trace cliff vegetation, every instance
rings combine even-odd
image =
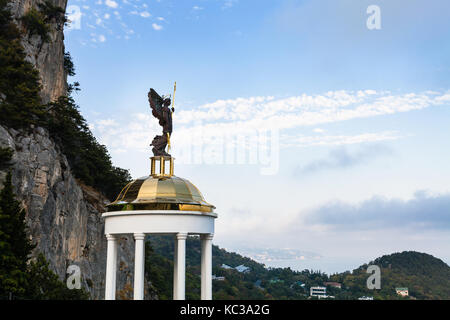
[[[127,170],[113,166],[110,156],[105,146],[100,144],[94,137],[73,98],[73,93],[79,90],[79,83],[68,84],[67,94],[47,104],[43,104],[39,95],[41,88],[38,71],[25,59],[26,55],[21,44],[21,39],[24,35],[14,22],[8,9],[8,0],[0,0],[0,114],[1,112],[0,124],[13,129],[27,130],[31,127],[38,126],[45,128],[49,131],[52,138],[57,144],[67,158],[71,169],[76,177],[86,184],[95,188],[111,200],[120,192],[121,188],[129,182],[131,178]],[[53,6],[47,1],[37,9],[32,7],[22,18],[27,34],[38,34],[43,41],[47,41],[49,24],[56,21],[61,22],[60,17],[64,10]],[[65,52],[64,57],[64,64],[65,72],[71,76],[75,75],[75,69],[69,53]]]

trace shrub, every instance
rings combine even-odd
[[[32,7],[27,13],[25,13],[21,20],[25,28],[28,32],[30,36],[35,35],[39,35],[44,42],[48,42],[50,39],[49,34],[50,28],[46,21],[46,18],[43,13],[39,11]]]
[[[38,5],[39,10],[32,8],[26,13],[24,15],[21,20],[25,28],[28,32],[30,36],[35,35],[35,34],[39,35],[44,42],[48,42],[50,39],[49,35],[50,29],[50,24],[56,23],[58,30],[61,30],[62,26],[68,21],[65,15],[65,10],[62,8],[54,5],[48,0],[45,1],[45,2]]]
[[[63,24],[68,21],[65,15],[65,11],[63,8],[53,5],[50,0],[46,0],[45,2],[38,5],[40,10],[44,16],[46,18],[44,19],[46,23],[55,22],[59,24]]]

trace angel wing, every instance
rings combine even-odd
[[[160,120],[161,121],[163,116],[162,112],[163,100],[153,88],[151,88],[148,94],[148,97],[149,101],[152,111],[153,116]]]

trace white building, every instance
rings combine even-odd
[[[311,287],[310,290],[310,296],[316,296],[314,297],[324,298],[328,297],[326,293],[326,287],[316,286],[318,287]]]
[[[397,295],[404,296],[408,296],[409,294],[408,288],[397,288],[396,289],[395,288]]]
[[[244,265],[240,265],[234,268],[239,272],[244,273],[251,271],[250,270],[250,268]]]
[[[199,190],[187,180],[174,176],[173,158],[164,156],[151,157],[151,175],[131,181],[120,193],[116,200],[107,206],[109,211],[102,215],[105,222],[105,233],[107,240],[107,253],[105,295],[105,300],[115,300],[118,245],[118,240],[122,234],[133,234],[135,241],[134,300],[140,300],[144,299],[145,249],[145,234],[173,234],[175,243],[173,279],[173,300],[185,300],[186,256],[186,240],[189,235],[200,235],[201,241],[201,300],[212,300],[212,241],[214,233],[214,223],[217,215],[214,211],[215,207],[205,201]],[[169,173],[165,169],[165,161],[169,161]],[[159,161],[159,173],[155,170]]]

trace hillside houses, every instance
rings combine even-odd
[[[233,269],[241,273],[245,273],[250,272],[251,268],[244,265],[240,265],[234,268],[228,265],[222,263],[221,268],[228,270]]]
[[[409,292],[408,288],[403,288],[403,287],[401,288],[395,288],[397,295],[399,295],[403,297],[409,296]]]
[[[322,284],[326,287],[329,286],[335,288],[341,289],[342,287],[341,283],[335,282],[325,282]]]
[[[250,272],[250,268],[244,265],[240,265],[234,268],[239,272],[244,273]]]

